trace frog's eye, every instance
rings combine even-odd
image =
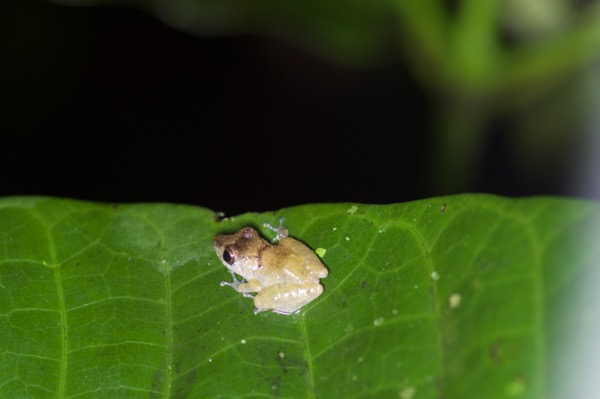
[[[226,248],[223,253],[223,260],[230,265],[232,265],[235,261],[235,255],[233,251],[232,251],[228,248]]]

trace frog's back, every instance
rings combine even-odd
[[[312,272],[306,257],[285,246],[279,245],[275,245],[268,251],[262,252],[261,267],[256,273],[258,278],[262,283],[267,285],[271,284],[286,283],[300,284],[307,283],[318,283],[319,279],[318,274]]]
[[[283,239],[279,245],[282,247],[287,248],[301,259],[301,261],[308,270],[319,278],[324,278],[328,276],[328,271],[319,258],[310,248],[303,243],[293,238],[290,237]]]

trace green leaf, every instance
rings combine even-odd
[[[14,398],[153,397],[285,397],[516,398],[549,398],[564,371],[565,344],[571,328],[579,328],[584,310],[573,305],[577,287],[600,258],[591,228],[598,228],[599,206],[576,200],[541,198],[515,200],[483,195],[464,195],[391,205],[330,204],[297,206],[271,214],[248,214],[218,222],[213,212],[200,208],[162,204],[114,205],[45,198],[7,198],[0,200],[0,397]],[[322,281],[326,292],[296,315],[288,316],[267,312],[254,315],[252,301],[218,282],[231,278],[212,250],[212,238],[218,233],[235,231],[245,225],[275,224],[282,215],[291,234],[313,248],[324,248],[323,261],[331,273]],[[261,229],[269,239],[274,233]]]

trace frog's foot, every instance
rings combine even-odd
[[[234,272],[230,271],[233,281],[231,282],[221,281],[220,284],[221,287],[228,286],[229,286],[238,291],[238,289],[239,285],[245,283],[245,279],[243,277],[241,281],[237,279],[237,278]]]
[[[289,236],[289,232],[288,229],[283,226],[283,223],[284,219],[282,216],[279,220],[279,226],[275,227],[265,222],[263,226],[275,232],[277,236],[271,241],[274,242],[279,241]]]
[[[288,315],[297,314],[300,312],[300,309],[296,310],[292,312],[288,312],[280,310],[270,309],[264,309],[254,308],[254,311],[253,311],[255,315],[262,312],[269,310],[270,310],[275,313],[290,316]]]
[[[220,284],[221,287],[228,286],[229,286],[236,290],[237,291],[238,286],[242,283],[239,281],[235,281],[231,282],[221,281]]]
[[[247,298],[252,298],[253,300],[254,296],[254,295],[251,294],[246,292],[243,292],[242,295]]]
[[[279,314],[286,315],[299,314],[300,310],[300,309],[290,312],[289,312],[278,310],[273,309],[272,312]]]

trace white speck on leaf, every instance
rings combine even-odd
[[[449,296],[449,305],[450,309],[455,309],[459,307],[461,303],[461,299],[462,299],[460,294],[455,293]]]
[[[364,358],[363,360],[363,357],[360,357],[357,359],[359,363],[363,362]]]
[[[349,241],[351,239],[349,238],[351,237],[347,236],[345,237],[346,241]]]
[[[440,277],[438,273],[435,271],[434,270],[431,274],[431,279],[435,281],[438,281]]]
[[[393,309],[392,312],[393,315],[397,315],[398,313],[397,309]]]
[[[333,227],[333,229],[331,230],[336,231],[337,229],[337,227]]]
[[[380,326],[384,323],[384,319],[385,318],[381,317],[374,320],[374,325],[376,326]]]
[[[405,387],[399,394],[399,397],[402,399],[411,399],[413,398],[415,393],[416,393],[416,388],[413,386],[407,386],[409,387]]]
[[[285,358],[285,353],[281,352],[279,352],[278,355],[281,359]]]
[[[390,223],[388,222],[383,223],[379,228],[378,231],[380,234],[386,231],[389,226]]]
[[[348,209],[347,212],[348,214],[353,215],[357,210],[359,208],[355,205],[354,205]]]
[[[240,343],[242,344],[246,344],[247,341],[245,339],[241,339]]]
[[[324,257],[326,253],[326,249],[322,248],[317,248],[315,251],[316,254],[321,258],[323,258]]]
[[[353,375],[352,378],[353,381],[356,381],[357,380],[357,376],[355,375]]]

